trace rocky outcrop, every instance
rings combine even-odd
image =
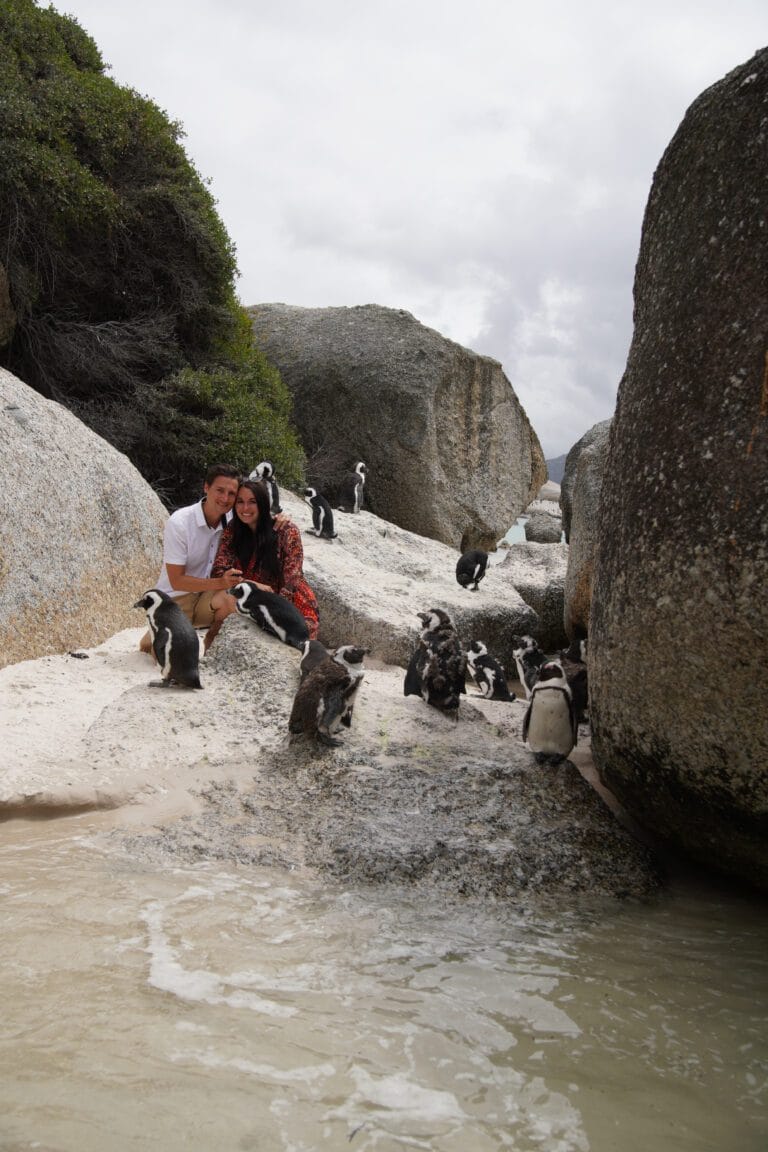
[[[590,441],[579,453],[572,495],[572,512],[567,572],[565,581],[564,626],[569,639],[588,636],[595,559],[601,531],[600,506],[603,479],[611,422],[606,420],[591,430]]]
[[[616,410],[603,482],[600,540],[591,609],[590,696],[594,753],[602,779],[643,823],[706,864],[768,888],[768,709],[765,702],[765,657],[768,632],[768,361],[766,357],[768,229],[765,225],[766,129],[768,122],[768,50],[763,50],[701,95],[690,108],[657,168],[647,207],[635,284],[635,332]]]
[[[413,532],[438,540],[462,551],[470,547],[493,548],[546,480],[546,466],[538,440],[499,363],[458,345],[419,323],[407,312],[375,306],[315,309],[266,304],[249,308],[256,343],[279,370],[293,397],[295,422],[309,459],[309,480],[328,492],[357,459],[367,463],[366,506],[383,518]]]
[[[524,526],[524,530],[526,541],[544,544],[559,544],[562,536],[560,516],[554,516],[544,511],[534,511],[529,514]]]
[[[449,613],[465,646],[473,639],[483,639],[499,661],[512,669],[515,634],[539,632],[539,617],[495,564],[491,564],[476,594],[458,585],[454,574],[459,552],[441,543],[420,537],[367,512],[336,516],[337,540],[321,540],[306,531],[312,524],[310,507],[285,489],[280,497],[284,509],[303,530],[305,575],[317,593],[320,609],[320,640],[330,646],[352,641],[371,647],[373,657],[391,664],[407,665],[422,626],[416,614],[437,606]]]
[[[130,607],[139,594],[155,582],[160,567],[162,532],[167,515],[162,504],[130,462],[57,403],[46,400],[5,370],[0,369],[0,459],[4,481],[0,493],[0,667],[45,654],[96,644],[121,629],[136,624],[138,614]]]
[[[212,788],[205,818],[176,823],[157,838],[158,849],[196,861],[206,857],[222,860],[222,845],[232,861],[313,869],[347,884],[406,884],[442,893],[442,897],[471,897],[514,902],[518,906],[546,898],[651,896],[661,881],[651,854],[625,831],[570,761],[542,772],[519,738],[525,703],[485,702],[473,694],[461,700],[458,720],[451,720],[416,697],[404,698],[402,669],[368,668],[341,749],[323,751],[303,737],[289,744],[284,732],[286,703],[279,708],[280,728],[263,745],[250,748],[247,789]],[[277,699],[290,700],[297,682],[296,656],[241,620],[230,618],[205,663],[208,677],[247,715],[254,669],[266,669],[272,710]]]
[[[596,441],[604,442],[610,430],[611,420],[605,420],[594,425],[569,451],[566,457],[560,492],[560,504],[562,515],[562,525],[565,536],[566,542],[570,543],[571,524],[573,504],[573,497],[576,481],[578,464],[581,454]]]
[[[495,570],[502,579],[508,580],[522,598],[536,613],[537,623],[529,633],[534,636],[545,652],[552,653],[566,645],[567,639],[563,626],[564,612],[564,591],[569,548],[565,543],[545,544],[516,542],[510,546],[504,560]]]

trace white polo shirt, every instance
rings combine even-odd
[[[202,578],[209,578],[224,527],[231,514],[221,519],[214,528],[210,527],[205,519],[202,500],[194,504],[178,509],[169,517],[164,530],[163,553],[163,565],[156,587],[174,598],[185,595],[183,591],[174,590],[169,582],[166,564],[184,565],[186,575]]]

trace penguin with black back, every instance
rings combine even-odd
[[[257,625],[286,644],[301,650],[309,637],[307,622],[297,608],[285,597],[276,593],[264,591],[252,581],[242,581],[228,590],[228,594],[235,598],[238,613],[253,620]]]
[[[571,642],[568,648],[560,652],[560,662],[571,690],[575,709],[579,723],[586,721],[589,706],[587,658],[587,638],[582,636],[577,636]]]
[[[560,764],[570,753],[578,740],[578,722],[570,689],[561,665],[556,661],[548,661],[540,667],[538,679],[533,686],[527,710],[523,721],[522,738],[534,753],[538,763]]]
[[[484,642],[479,640],[472,640],[469,645],[466,653],[468,669],[479,690],[479,695],[485,698],[510,702],[515,700],[515,694],[509,691],[503,667],[494,657],[490,655]]]
[[[364,462],[360,461],[354,465],[353,470],[344,477],[341,483],[339,491],[339,510],[347,512],[357,513],[363,508],[363,491],[367,475],[367,467]]]
[[[458,718],[459,696],[466,693],[465,685],[467,661],[454,626],[448,614],[440,609],[434,608],[417,614],[423,625],[418,644],[407,669],[404,684],[404,695],[419,695],[427,703],[448,715]]]
[[[479,590],[479,582],[485,577],[488,560],[488,553],[478,549],[465,552],[458,561],[456,567],[456,578],[459,585],[475,592]]]
[[[334,521],[332,508],[328,500],[313,487],[306,487],[304,491],[304,500],[310,507],[312,511],[313,528],[306,531],[318,537],[331,540],[336,538],[337,534],[334,530]]]
[[[312,737],[327,747],[338,747],[342,742],[335,737],[341,726],[350,727],[355,700],[364,677],[363,660],[369,649],[351,645],[343,645],[329,653],[312,668],[302,679],[293,702],[288,727],[291,734]]]
[[[547,657],[534,638],[528,635],[516,637],[513,653],[518,677],[529,700],[532,688],[538,678],[541,666],[546,663]]]
[[[147,591],[132,607],[145,609],[152,640],[154,654],[160,669],[162,680],[150,681],[149,686],[167,688],[174,684],[187,688],[202,689],[199,677],[199,662],[200,652],[198,635],[192,624],[172,598],[156,587]]]
[[[270,496],[270,509],[272,514],[276,515],[281,512],[279,488],[275,476],[275,472],[272,463],[268,461],[262,461],[255,467],[249,475],[249,479],[255,481],[262,481],[266,486]]]
[[[331,654],[322,643],[314,639],[310,639],[304,642],[299,668],[302,681],[319,664],[326,660],[331,658]]]

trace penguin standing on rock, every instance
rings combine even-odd
[[[184,687],[198,689],[202,688],[199,677],[199,660],[200,652],[198,635],[193,626],[173,598],[158,589],[149,589],[132,607],[145,609],[153,643],[153,650],[161,672],[162,680],[148,682],[151,687],[168,687],[174,684]]]
[[[546,662],[546,656],[534,638],[528,635],[524,635],[517,638],[517,642],[513,652],[518,678],[523,686],[527,698],[530,698],[533,686],[538,678],[541,666]]]
[[[473,591],[478,591],[479,582],[485,577],[488,560],[488,553],[481,550],[469,550],[462,555],[456,565],[456,579],[461,586]]]
[[[302,681],[319,664],[325,660],[330,658],[331,654],[322,643],[317,640],[312,639],[305,641],[302,650],[303,653],[300,662],[300,674]]]
[[[273,465],[268,461],[261,461],[253,470],[249,475],[249,479],[255,481],[262,481],[267,487],[270,497],[270,510],[273,515],[279,514],[282,510],[280,504],[279,488],[275,476]]]
[[[490,655],[484,641],[474,640],[468,645],[467,656],[468,670],[478,686],[479,695],[487,699],[500,700],[510,702],[515,700],[515,694],[510,692],[508,688],[503,667]]]
[[[302,650],[305,643],[310,637],[306,621],[297,608],[285,597],[276,593],[263,591],[252,581],[242,581],[227,591],[237,600],[236,609],[238,613],[251,619],[260,627],[286,644]]]
[[[363,508],[363,491],[366,480],[367,470],[366,464],[361,461],[355,464],[353,471],[347,474],[342,481],[339,494],[339,510],[357,513]]]
[[[419,695],[430,705],[457,718],[460,694],[466,693],[465,683],[467,660],[450,617],[440,608],[417,614],[423,625],[418,644],[409,664],[404,681],[404,695]]]
[[[538,679],[532,689],[528,707],[523,721],[522,738],[535,754],[537,763],[549,762],[557,765],[566,758],[577,743],[578,733],[578,723],[570,689],[561,665],[555,661],[547,661],[540,669]]]
[[[350,727],[355,700],[364,677],[363,659],[369,650],[352,645],[344,645],[327,654],[302,680],[294,699],[288,726],[292,735],[314,736],[318,742],[329,747],[338,747],[342,742],[335,737],[341,725]]]
[[[313,487],[306,487],[304,491],[304,501],[312,508],[313,529],[306,530],[321,538],[328,539],[333,539],[337,537],[334,527],[333,511],[328,500]]]

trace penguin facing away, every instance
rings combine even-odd
[[[262,461],[255,467],[249,475],[250,480],[264,482],[270,494],[270,510],[274,516],[282,511],[280,504],[279,490],[273,466],[269,461]]]
[[[260,627],[286,644],[301,650],[309,637],[308,627],[305,619],[294,605],[285,597],[276,593],[263,591],[252,581],[242,581],[227,591],[236,599],[236,609],[238,613],[251,619]]]
[[[514,693],[510,693],[506,680],[503,667],[490,655],[484,642],[479,640],[472,640],[469,645],[466,653],[468,669],[478,687],[480,696],[490,699],[512,702],[516,698]]]
[[[337,537],[334,527],[333,511],[328,500],[313,487],[306,487],[304,491],[304,501],[312,508],[313,529],[306,530],[321,538],[332,540]]]
[[[548,661],[541,667],[538,680],[533,686],[522,729],[522,738],[535,754],[538,763],[548,762],[558,764],[566,758],[577,743],[578,733],[578,724],[570,689],[561,666],[557,661]]]
[[[527,634],[517,638],[517,642],[513,652],[518,678],[523,686],[527,698],[530,698],[532,688],[538,678],[540,669],[545,662],[547,658],[535,639]]]
[[[575,638],[567,649],[560,651],[560,661],[571,691],[578,722],[586,721],[589,706],[587,656],[587,638]]]
[[[188,688],[201,689],[199,674],[199,638],[193,626],[173,598],[158,589],[154,588],[147,591],[132,607],[145,609],[153,643],[153,650],[160,669],[162,680],[150,681],[149,687],[169,687],[173,684]]]
[[[303,678],[294,699],[288,725],[290,734],[313,737],[320,743],[329,747],[338,747],[342,742],[335,737],[342,724],[350,728],[355,699],[364,678],[363,659],[369,650],[352,645],[344,645],[330,653]]]
[[[461,586],[473,591],[478,591],[479,582],[485,577],[488,560],[488,553],[478,549],[465,552],[458,561],[456,567],[456,579]]]
[[[302,648],[303,653],[300,662],[300,674],[302,681],[319,664],[325,660],[331,658],[331,654],[319,640],[310,639],[305,642]]]
[[[360,461],[355,464],[353,470],[344,477],[341,483],[339,494],[339,510],[357,513],[363,508],[363,491],[367,474],[367,467],[364,462]]]
[[[417,614],[423,625],[418,644],[409,662],[404,682],[404,695],[420,695],[425,702],[440,710],[457,718],[460,694],[466,693],[466,658],[450,617],[440,608]]]

